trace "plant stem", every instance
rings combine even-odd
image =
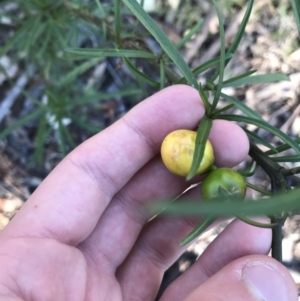
[[[282,230],[283,222],[279,222],[278,225],[273,228],[272,229],[272,257],[277,260],[277,261],[282,262]],[[271,218],[271,223],[278,222],[278,219],[274,218]]]
[[[298,167],[300,166],[289,169],[283,170],[282,173],[284,175],[292,175],[299,174],[300,172],[300,167]]]
[[[248,187],[261,193],[261,194],[270,196],[271,194],[270,192],[262,188],[252,184],[248,182],[246,182],[247,187]]]
[[[274,223],[263,223],[257,222],[246,217],[247,216],[240,215],[235,216],[242,221],[250,225],[262,228],[273,228],[277,226],[278,224],[278,222]]]
[[[286,182],[282,172],[285,169],[271,159],[253,143],[250,141],[250,149],[249,154],[252,158],[254,160],[263,168],[270,178],[272,187],[272,193],[285,191],[287,190],[286,186]],[[272,230],[272,257],[282,263],[282,227],[285,220],[284,213],[282,213],[282,216],[275,216],[271,217],[271,223],[278,223]]]
[[[203,218],[193,230],[181,241],[180,246],[181,247],[189,243],[190,242],[205,231],[216,219],[216,216],[211,215],[209,216],[203,217]]]
[[[283,167],[278,164],[271,159],[252,142],[250,142],[250,149],[249,154],[252,158],[254,160],[258,163],[271,179],[272,191],[273,192],[281,192],[285,190],[285,182],[284,178],[282,174]]]

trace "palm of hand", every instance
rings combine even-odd
[[[88,275],[92,275],[92,270],[83,254],[77,248],[63,244],[52,239],[42,238],[15,238],[5,242],[5,251],[0,254],[0,265],[5,268],[8,272],[9,277],[6,278],[7,293],[16,297],[16,301],[23,297],[23,300],[83,300],[86,293],[86,288]],[[7,258],[12,258],[12,261],[7,261]],[[1,296],[5,296],[4,291]]]
[[[0,297],[8,301],[27,300],[41,301],[46,300],[80,301],[109,300],[115,301],[122,300],[154,300],[164,272],[186,249],[178,247],[181,240],[198,221],[190,221],[190,219],[161,217],[148,221],[151,216],[140,208],[156,199],[173,198],[190,186],[182,179],[172,175],[165,169],[158,154],[161,141],[167,133],[179,128],[195,128],[204,112],[197,91],[186,86],[177,86],[162,91],[137,106],[122,119],[106,130],[90,139],[79,147],[63,160],[39,187],[0,236]],[[199,259],[197,265],[180,278],[166,291],[161,300],[183,300],[190,292],[231,261],[244,255],[256,253],[267,253],[270,243],[270,231],[258,229],[233,222]],[[248,151],[248,141],[243,131],[237,126],[225,121],[216,121],[213,126],[210,137],[217,159],[216,164],[226,166],[234,166],[244,159]],[[199,188],[187,192],[188,197],[199,199]],[[246,247],[237,237],[242,237],[246,232],[249,242]],[[263,239],[258,242],[256,236],[258,231]],[[212,262],[211,255],[220,260]],[[231,236],[232,231],[239,234],[235,237]]]

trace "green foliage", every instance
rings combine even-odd
[[[289,77],[283,74],[270,74],[256,75],[252,75],[248,73],[241,75],[226,81],[223,83],[223,87],[230,87],[228,86],[234,87],[244,85],[250,85],[268,83],[276,82],[281,81],[290,81]],[[252,73],[252,72],[253,71],[249,72]]]
[[[176,45],[177,48],[179,49],[183,47],[186,43],[186,42],[190,40],[193,35],[198,32],[204,21],[203,19],[200,19],[195,25],[189,32],[189,33],[180,40]]]
[[[185,77],[188,83],[193,87],[197,88],[198,84],[196,79],[194,75],[188,66],[183,59],[175,45],[173,44],[162,30],[154,21],[143,9],[135,0],[123,0],[124,2],[139,20],[152,35],[160,45],[165,52],[172,61]]]
[[[202,161],[206,145],[207,140],[212,126],[212,121],[209,117],[204,116],[198,128],[195,144],[198,150],[194,152],[193,162],[191,168],[191,169],[187,177],[187,181],[193,178],[196,174],[201,162]]]
[[[140,91],[133,86],[121,88],[118,92],[112,93],[99,90],[99,86],[96,82],[90,85],[84,82],[84,77],[112,53],[104,51],[104,55],[98,55],[93,59],[90,55],[79,62],[75,60],[66,59],[68,48],[72,49],[81,46],[82,42],[95,44],[99,30],[103,33],[99,39],[99,44],[106,39],[108,23],[105,19],[110,12],[109,5],[98,2],[87,2],[80,0],[67,1],[63,0],[56,1],[32,0],[25,1],[15,0],[13,9],[6,9],[10,1],[0,3],[1,16],[9,20],[11,24],[11,35],[0,48],[0,56],[7,55],[13,58],[15,62],[28,68],[34,66],[35,74],[44,85],[43,95],[38,99],[31,96],[29,91],[25,90],[20,92],[34,103],[33,111],[4,129],[0,133],[0,139],[7,137],[12,131],[32,121],[38,123],[35,137],[36,147],[32,159],[43,165],[43,156],[45,143],[50,135],[56,135],[60,152],[64,156],[78,144],[73,138],[69,130],[69,124],[72,123],[91,134],[98,132],[102,128],[89,124],[87,116],[78,116],[78,106],[88,106],[92,109],[95,104],[108,99],[133,95],[139,95]],[[123,55],[131,57],[139,57],[139,50],[129,50]],[[142,57],[155,58],[150,52],[140,51]],[[117,21],[115,26],[120,27]]]
[[[287,135],[278,129],[272,126],[265,121],[254,118],[244,116],[234,115],[226,115],[221,114],[214,117],[216,119],[222,119],[226,120],[239,122],[258,126],[258,127],[266,130],[273,134],[279,138],[295,150],[296,153],[300,154],[300,147],[298,143],[292,139]]]
[[[265,146],[271,150],[275,152],[276,152],[276,148],[271,144],[253,132],[250,131],[246,129],[244,129],[244,130],[249,138],[250,139],[252,139],[257,142],[260,143],[260,144]]]
[[[157,58],[155,54],[145,51],[136,50],[120,49],[104,49],[100,48],[86,49],[74,49],[70,48],[66,50],[68,52],[75,55],[73,56],[68,56],[69,59],[75,59],[92,58],[97,57],[95,58],[116,57],[137,58],[155,59]]]
[[[187,34],[176,43],[172,42],[164,31],[136,0],[118,0],[110,1],[92,0],[88,1],[78,0],[26,0],[14,0],[15,8],[7,10],[6,6],[12,1],[1,1],[0,6],[0,16],[11,20],[10,31],[4,43],[0,47],[0,56],[8,55],[26,71],[30,65],[35,68],[35,81],[40,81],[44,86],[42,95],[33,98],[29,89],[24,88],[20,94],[32,102],[32,111],[1,131],[0,139],[4,139],[14,131],[30,122],[36,122],[37,126],[35,133],[36,149],[32,159],[42,164],[45,143],[50,135],[57,137],[57,146],[63,157],[79,143],[69,126],[74,125],[91,135],[100,131],[101,127],[90,122],[89,117],[85,112],[92,111],[105,100],[130,96],[136,99],[142,99],[142,95],[146,95],[174,84],[187,84],[198,90],[206,109],[206,115],[199,125],[194,160],[188,179],[192,179],[202,158],[204,147],[214,119],[223,119],[238,122],[244,125],[250,124],[267,131],[282,140],[284,144],[277,148],[262,139],[255,133],[245,130],[251,141],[259,142],[270,149],[263,154],[274,164],[272,168],[277,169],[277,162],[293,162],[298,160],[300,152],[299,140],[294,140],[266,122],[259,114],[248,107],[241,101],[225,93],[224,88],[290,80],[285,74],[255,74],[255,69],[224,80],[225,71],[236,52],[244,35],[254,4],[254,0],[244,1],[211,1],[217,15],[219,24],[220,52],[217,57],[209,60],[192,69],[183,58],[181,51],[197,32],[201,31],[204,20],[200,17],[191,25]],[[101,85],[105,78],[98,79],[92,83],[87,83],[87,79],[97,66],[108,63],[113,58],[118,58],[118,65],[112,70],[118,75],[118,68],[124,68],[132,76],[120,84],[115,92],[105,91]],[[238,5],[246,5],[244,17],[230,45],[226,46],[224,13],[221,9],[224,3],[232,7]],[[300,28],[299,13],[299,1],[291,0],[291,4],[298,27]],[[288,149],[293,149],[296,155],[276,157],[267,157]],[[251,175],[258,169],[251,165],[240,173]],[[242,115],[226,114],[226,110],[237,108]],[[199,74],[208,73],[205,82],[199,84]],[[219,214],[220,210],[213,211],[213,205],[204,213]],[[271,212],[269,207],[264,207],[267,202],[259,202],[266,211],[261,212]],[[226,104],[219,107],[220,99],[225,100]],[[241,210],[248,210],[246,205],[239,205]],[[285,170],[286,175],[290,176],[294,171]],[[255,211],[241,211],[235,214]],[[128,18],[133,22],[127,22]]]
[[[280,214],[283,212],[297,212],[299,209],[300,190],[299,189],[286,193],[282,193],[267,199],[265,198],[261,198],[255,201],[250,200],[245,200],[245,202],[237,202],[231,199],[224,199],[207,202],[195,203],[192,199],[190,203],[188,198],[181,202],[174,202],[170,204],[170,202],[166,202],[158,204],[151,204],[148,209],[154,213],[156,213],[163,208],[165,209],[163,213],[178,216],[193,216],[212,215],[227,216],[238,215],[242,213],[248,216],[268,216],[274,214]]]

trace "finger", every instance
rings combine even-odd
[[[6,235],[48,237],[57,239],[65,243],[76,245],[87,237],[95,227],[99,218],[109,203],[113,195],[128,182],[130,178],[158,152],[161,142],[168,132],[180,128],[195,128],[204,113],[204,108],[201,102],[197,91],[190,87],[183,85],[168,88],[152,96],[134,108],[120,120],[106,130],[93,137],[74,150],[71,154],[64,159],[38,188],[6,229]]]
[[[239,220],[235,220],[224,229],[224,230],[207,248],[193,266],[189,268],[186,272],[174,281],[167,289],[162,296],[161,301],[171,300],[176,301],[182,300],[189,295],[190,292],[194,290],[209,278],[229,263],[234,260],[247,255],[256,254],[268,254],[271,243],[271,229],[263,229],[249,225]],[[266,219],[261,218],[259,222],[267,223]]]
[[[228,121],[226,122],[226,126],[223,126],[225,121],[221,120],[215,120],[214,125],[211,130],[209,138],[213,146],[218,145],[218,147],[214,149],[215,160],[214,164],[218,166],[224,166],[231,167],[235,166],[241,162],[245,159],[245,152],[246,150],[248,155],[249,145],[249,141],[243,130],[239,131],[236,130],[236,124]],[[243,147],[242,152],[237,150],[242,147]],[[248,149],[245,148],[247,145]]]
[[[116,195],[98,223],[94,231],[90,236],[80,247],[83,250],[88,250],[89,256],[93,256],[93,262],[100,262],[100,258],[105,258],[109,262],[112,269],[114,269],[122,263],[134,244],[144,224],[148,221],[151,216],[145,213],[144,206],[156,199],[171,199],[177,196],[185,190],[190,184],[186,183],[185,179],[173,175],[164,167],[160,157],[157,157],[138,172]],[[240,127],[227,121],[213,123],[213,131],[210,137],[214,142],[213,147],[217,150],[221,148],[219,163],[224,165],[231,166],[237,164],[247,156],[249,145],[246,135]],[[219,140],[214,136],[218,135],[218,129],[228,129],[222,133],[227,139],[223,141]],[[231,140],[237,136],[240,138],[233,152],[232,148]],[[228,151],[231,151],[233,157],[227,162],[226,160]],[[112,254],[111,249],[115,250]],[[114,247],[118,245],[117,249]]]
[[[195,227],[199,220],[195,218],[185,218],[167,216],[152,220],[145,228],[142,232],[131,252],[124,262],[117,271],[117,276],[121,284],[123,290],[124,300],[130,300],[130,296],[134,295],[143,300],[152,300],[155,296],[159,287],[163,274],[168,267],[172,265],[175,260],[185,251],[187,247],[182,248],[178,247],[182,239]],[[190,190],[185,194],[185,198],[199,202],[200,196],[199,186]],[[261,243],[268,243],[267,238]],[[241,243],[242,236],[240,236],[238,242]],[[268,231],[259,229],[255,228],[258,231]]]
[[[269,257],[260,255],[252,255],[235,260],[221,270],[199,287],[192,292],[184,301],[220,301],[224,300],[239,301],[241,300],[246,301],[297,301],[298,299],[296,286],[291,276],[284,266],[275,260]]]

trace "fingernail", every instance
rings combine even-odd
[[[254,297],[254,300],[262,301],[288,301],[290,300],[286,282],[285,280],[285,276],[277,269],[275,264],[268,263],[260,261],[254,261],[250,262],[244,266],[241,272],[241,279]]]

